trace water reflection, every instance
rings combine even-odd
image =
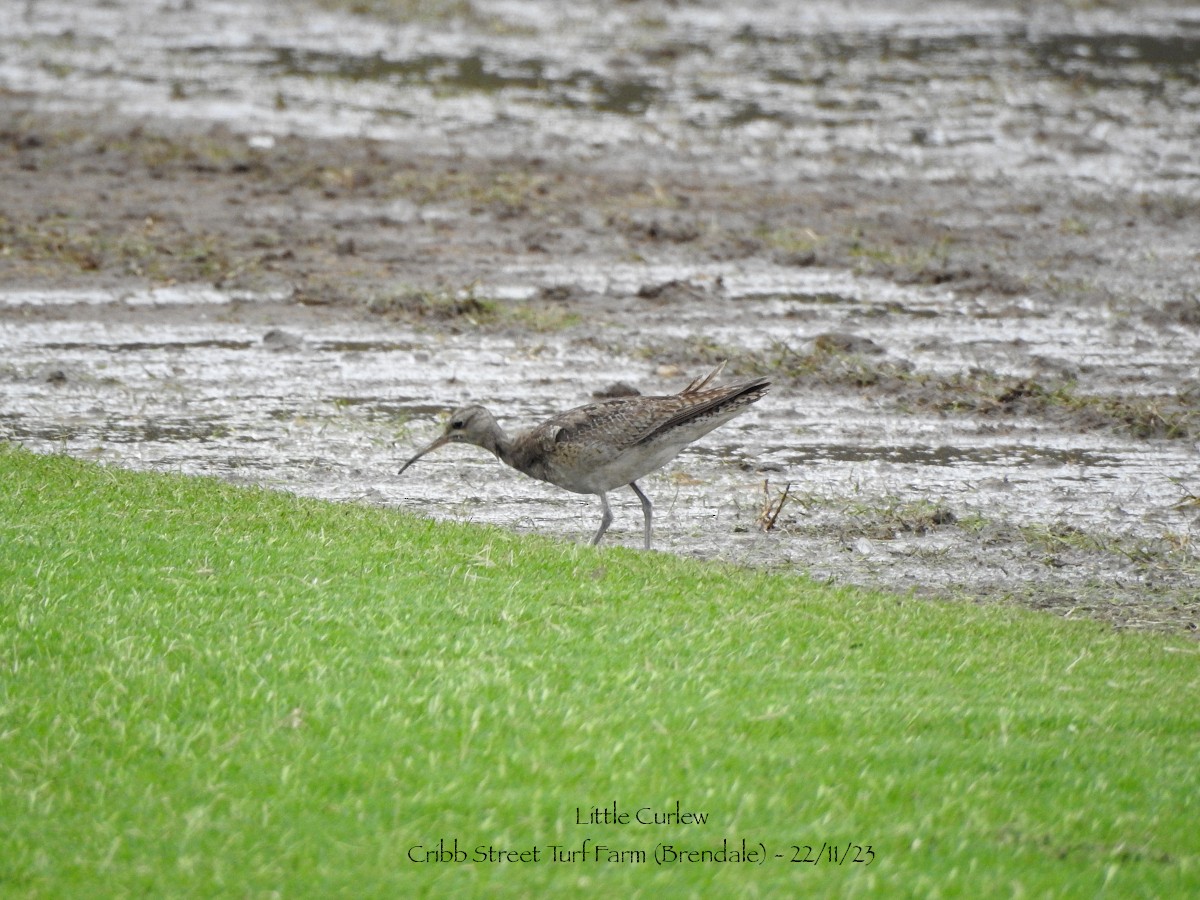
[[[403,58],[392,58],[379,53],[369,55],[339,54],[279,46],[274,52],[274,59],[265,65],[271,71],[292,76],[329,76],[351,80],[435,87],[438,91],[492,94],[507,91],[538,95],[538,102],[570,108],[587,108],[595,111],[627,115],[641,115],[655,100],[661,92],[649,79],[634,77],[610,77],[594,72],[577,69],[558,75],[554,74],[555,66],[539,58],[507,59],[478,50],[462,56],[426,54]]]

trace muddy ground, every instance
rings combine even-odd
[[[430,458],[398,480],[395,463],[436,430],[439,411],[467,399],[492,404],[508,423],[528,423],[618,380],[665,392],[724,358],[731,372],[773,376],[771,397],[650,482],[661,549],[954,600],[1014,603],[1131,627],[1195,632],[1200,618],[1200,272],[1200,17],[1186,5],[1140,10],[1070,6],[813,4],[801,19],[773,4],[730,13],[716,5],[602,4],[585,12],[485,3],[422,6],[415,18],[388,6],[271,6],[208,18],[189,5],[150,8],[133,0],[74,18],[69,5],[43,1],[5,12],[0,98],[0,436],[123,464],[202,473],[580,539],[595,527],[596,503],[529,483],[465,452]],[[641,510],[622,497],[612,538],[636,545]]]

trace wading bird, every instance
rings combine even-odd
[[[602,505],[602,521],[591,543],[598,544],[613,520],[606,492],[627,484],[640,499],[645,518],[644,547],[651,547],[652,505],[635,480],[665,465],[691,443],[736,416],[768,392],[770,381],[762,377],[736,381],[717,387],[709,386],[724,368],[723,363],[704,376],[695,379],[677,394],[665,396],[634,396],[609,399],[571,409],[513,437],[508,437],[486,408],[474,404],[452,412],[443,434],[403,464],[401,475],[415,460],[448,443],[469,443],[490,451],[506,464],[531,477],[577,493],[598,495]]]

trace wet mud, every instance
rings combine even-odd
[[[73,4],[37,0],[0,13],[0,438],[122,465],[201,474],[581,541],[595,529],[599,503],[530,481],[473,448],[446,448],[397,478],[398,464],[437,430],[442,412],[466,401],[487,403],[510,430],[584,401],[618,381],[652,393],[671,391],[722,358],[733,373],[771,375],[773,393],[643,484],[656,505],[656,548],[953,600],[1012,603],[1132,627],[1194,632],[1200,619],[1200,297],[1200,17],[1190,5],[1144,8],[980,5],[760,4],[731,13],[718,5],[425,4],[416,16],[291,4],[232,7],[213,17],[185,3],[165,9],[130,0],[81,11]],[[613,542],[639,544],[641,509],[631,491],[614,498]]]

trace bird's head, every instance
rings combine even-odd
[[[499,427],[490,412],[482,406],[472,405],[455,410],[450,416],[441,435],[407,461],[397,474],[401,474],[419,458],[448,443],[468,443],[496,452],[497,438]]]

